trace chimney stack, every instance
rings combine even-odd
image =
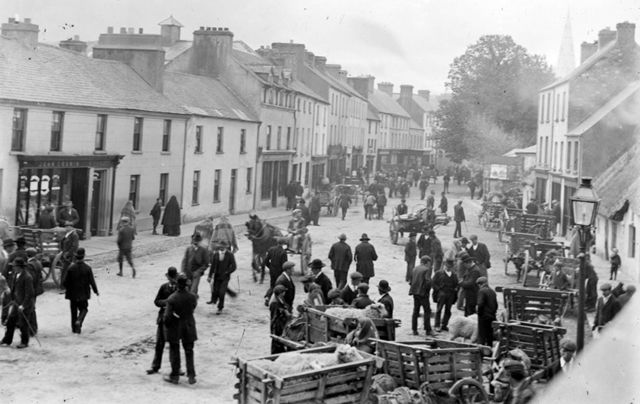
[[[272,43],[272,50],[271,54],[275,57],[281,59],[285,66],[283,67],[290,68],[294,78],[298,76],[301,68],[305,62],[305,58],[313,59],[313,54],[308,57],[304,44],[298,44],[291,41],[287,43]]]
[[[580,62],[581,64],[585,62],[588,58],[595,54],[598,50],[598,41],[590,43],[588,42],[583,42],[581,45],[581,49]]]
[[[418,96],[419,96],[427,100],[428,102],[430,99],[430,90],[418,90]]]
[[[18,21],[14,18],[9,18],[7,23],[3,23],[1,26],[1,34],[6,37],[16,39],[24,45],[34,49],[37,47],[38,41],[39,26],[31,23],[31,18],[25,18],[23,22]]]
[[[625,48],[631,48],[636,45],[635,38],[635,24],[628,22],[624,22],[616,24],[617,34],[617,42],[618,46]]]
[[[600,50],[604,48],[607,44],[615,40],[617,35],[616,32],[607,27],[599,32],[598,37],[598,50]]]
[[[120,61],[128,65],[134,70],[151,86],[158,91],[162,93],[163,85],[163,77],[165,52],[162,46],[162,39],[160,35],[152,34],[136,34],[133,28],[128,31],[123,27],[118,34],[112,33],[101,34],[97,43],[93,49],[93,57],[97,59],[103,59]]]
[[[327,63],[327,58],[323,56],[318,56],[314,58],[314,67],[315,65],[316,69],[321,70],[321,71],[325,69],[326,61]]]
[[[341,65],[337,64],[325,64],[325,71],[330,75],[335,78],[339,78],[339,73],[341,69]]]
[[[388,82],[382,82],[378,84],[378,90],[379,90],[385,93],[390,96],[393,96],[393,89],[394,85],[392,83]]]
[[[374,87],[375,77],[371,76],[361,76],[359,77],[349,77],[348,80],[349,85],[354,88],[357,92],[365,98],[369,98],[369,95],[373,93]]]
[[[403,99],[411,99],[413,96],[413,86],[411,85],[401,85],[400,88],[400,98]]]
[[[72,40],[72,38],[59,42],[59,47],[65,49],[73,51],[81,54],[86,56],[87,50],[87,43],[83,41],[80,41],[79,36],[75,35]]]
[[[171,46],[180,40],[181,27],[182,29],[183,25],[174,18],[172,14],[171,16],[160,22],[161,29],[162,45],[165,46]]]
[[[212,27],[201,27],[201,29],[193,32],[193,42],[189,64],[189,73],[217,78],[226,72],[232,50],[233,42],[233,33],[227,29]]]
[[[107,33],[109,34],[113,34],[114,32],[114,27],[110,26],[108,27],[107,28]]]

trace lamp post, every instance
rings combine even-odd
[[[577,347],[578,351],[582,350],[584,346],[585,299],[585,275],[587,247],[587,243],[591,229],[595,224],[600,201],[591,186],[591,178],[583,178],[579,187],[570,199],[572,211],[572,225],[577,226],[579,235],[580,247],[580,266],[578,276],[579,296],[578,296]]]

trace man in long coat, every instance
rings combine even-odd
[[[431,241],[431,248],[430,255],[432,260],[433,268],[434,273],[440,270],[442,264],[443,258],[443,251],[442,246],[440,241],[437,237],[435,231],[432,229],[428,231],[429,238]]]
[[[30,313],[34,308],[34,303],[35,295],[33,283],[33,279],[26,268],[26,263],[22,257],[17,257],[13,263],[13,274],[10,283],[10,301],[8,311],[8,316],[6,322],[6,329],[4,337],[0,342],[0,346],[8,346],[12,344],[14,332],[16,328],[20,328],[21,338],[21,343],[16,347],[20,349],[28,347],[30,334],[28,320],[31,316]]]
[[[269,307],[269,301],[278,278],[283,271],[283,264],[289,259],[283,245],[287,243],[287,238],[282,237],[277,239],[278,244],[272,247],[270,247],[266,254],[263,265],[269,268],[270,286],[265,295],[265,306]]]
[[[228,291],[228,285],[231,275],[237,268],[235,257],[231,251],[228,250],[229,246],[225,241],[221,241],[218,245],[217,250],[212,256],[210,270],[208,276],[208,282],[211,283],[213,279],[211,290],[211,299],[208,304],[217,304],[218,309],[217,314],[221,313],[224,307],[224,303],[225,297]]]
[[[328,257],[331,262],[331,267],[333,270],[337,289],[343,289],[347,282],[347,276],[349,268],[353,260],[353,256],[351,248],[346,242],[347,237],[343,232],[338,238],[340,240],[332,245],[329,252]]]
[[[461,224],[461,223],[466,221],[465,215],[464,213],[464,209],[462,206],[462,201],[460,200],[454,207],[454,214],[455,228],[453,237],[455,238],[462,237]]]
[[[330,280],[322,271],[322,268],[326,265],[319,259],[314,259],[309,265],[313,274],[313,281],[321,287],[324,302],[326,305],[329,301],[328,293],[332,288],[332,284]]]
[[[282,265],[283,271],[276,280],[274,288],[280,285],[284,286],[286,289],[284,296],[284,301],[289,307],[293,307],[293,303],[295,296],[295,292],[296,288],[292,278],[293,270],[295,263],[288,261]]]
[[[481,275],[488,278],[487,272],[490,267],[491,269],[490,254],[486,244],[478,242],[478,238],[475,234],[468,237],[471,242],[471,246],[466,250],[469,254],[475,261],[477,265]]]
[[[154,304],[159,308],[158,314],[156,322],[157,324],[155,350],[154,356],[151,367],[145,372],[148,374],[153,374],[158,372],[161,367],[163,353],[166,341],[164,331],[164,316],[167,300],[176,290],[176,284],[178,276],[177,268],[173,267],[169,267],[166,274],[167,282],[161,285],[154,300]]]
[[[459,279],[461,288],[463,289],[463,294],[465,302],[464,309],[464,315],[468,316],[476,313],[478,290],[477,280],[480,276],[479,270],[472,257],[465,251],[460,253],[460,259],[463,270],[462,278]]]
[[[320,198],[319,198],[318,194],[316,194],[311,198],[309,206],[310,222],[312,222],[314,226],[318,226],[320,224],[318,224],[321,208]]]
[[[64,282],[65,292],[65,298],[70,302],[71,320],[72,332],[80,334],[83,323],[88,311],[88,300],[90,299],[91,289],[98,297],[99,295],[97,287],[91,267],[84,262],[85,252],[85,248],[79,248],[75,255],[75,262],[70,265]]]
[[[620,304],[617,299],[612,293],[612,286],[608,283],[603,283],[600,288],[602,292],[602,296],[598,298],[596,308],[596,314],[592,330],[599,330],[615,317],[621,308]]]
[[[190,291],[198,297],[198,292],[200,279],[206,270],[209,264],[209,254],[208,249],[200,245],[202,238],[199,233],[195,233],[192,237],[192,244],[186,249],[184,257],[182,261],[182,271],[190,282]]]
[[[498,305],[496,294],[489,286],[486,277],[479,277],[476,282],[479,288],[477,304],[478,316],[478,339],[477,343],[481,345],[493,346],[493,335],[492,322],[496,320],[496,316]]]
[[[356,271],[362,274],[362,281],[369,284],[369,279],[375,276],[374,265],[374,261],[376,261],[378,257],[376,252],[374,246],[369,243],[370,239],[366,233],[363,233],[360,239],[361,242],[356,246],[354,257],[354,261],[356,261]]]
[[[433,300],[437,305],[434,323],[436,331],[448,331],[448,323],[451,316],[451,307],[457,299],[459,281],[454,270],[454,260],[446,260],[442,270],[436,272],[433,278]],[[444,307],[444,315],[442,318],[442,311]]]
[[[412,327],[413,335],[418,335],[418,319],[421,307],[423,310],[424,329],[427,335],[433,335],[430,320],[430,312],[429,294],[431,287],[431,280],[432,270],[430,257],[425,255],[420,258],[420,264],[414,268],[409,293],[413,298]]]
[[[188,280],[184,274],[179,274],[177,282],[177,291],[172,294],[167,300],[164,316],[164,326],[165,336],[170,348],[170,352],[171,372],[169,376],[165,376],[164,380],[174,384],[178,384],[180,375],[180,341],[185,352],[186,370],[189,384],[196,384],[194,360],[194,343],[197,339],[196,323],[193,313],[197,305],[197,296],[187,290],[187,286]]]
[[[409,241],[406,245],[404,251],[404,258],[407,265],[406,269],[405,280],[409,283],[411,283],[412,277],[412,273],[414,266],[415,268],[415,263],[417,255],[417,247],[415,239],[417,234],[414,232],[409,233]]]

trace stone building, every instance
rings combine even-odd
[[[89,58],[78,52],[44,44],[38,42],[39,27],[26,19],[22,22],[10,19],[2,27],[0,42],[0,70],[6,79],[0,81],[0,126],[11,130],[11,135],[0,137],[0,213],[17,225],[35,225],[42,209],[49,204],[60,206],[63,202],[71,201],[80,214],[79,228],[88,235],[110,235],[124,203],[130,199],[141,214],[137,224],[142,228],[151,224],[147,214],[158,196],[181,195],[182,163],[187,117],[184,110],[157,91],[163,59],[152,49],[146,66],[148,75],[123,63]]]
[[[408,112],[414,122],[412,125],[415,131],[422,130],[419,145],[416,149],[421,149],[423,153],[420,164],[428,166],[436,165],[438,155],[435,146],[434,136],[435,122],[434,114],[438,107],[437,99],[431,95],[429,90],[418,90],[417,94],[413,94],[413,86],[409,85],[400,85],[400,93],[394,93],[394,97],[404,110]]]
[[[627,150],[632,146],[635,139],[635,120],[629,118],[638,92],[638,72],[640,68],[640,50],[635,40],[635,24],[626,22],[617,24],[615,32],[609,29],[600,30],[597,43],[582,43],[581,64],[565,77],[540,90],[537,139],[537,158],[535,196],[539,202],[556,200],[560,202],[563,216],[562,229],[565,233],[570,222],[570,198],[574,193],[582,177],[595,177],[603,172]]]

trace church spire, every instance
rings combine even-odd
[[[575,57],[571,23],[569,10],[568,9],[566,19],[557,63],[555,69],[556,76],[563,77],[570,73],[576,66],[576,61]]]

